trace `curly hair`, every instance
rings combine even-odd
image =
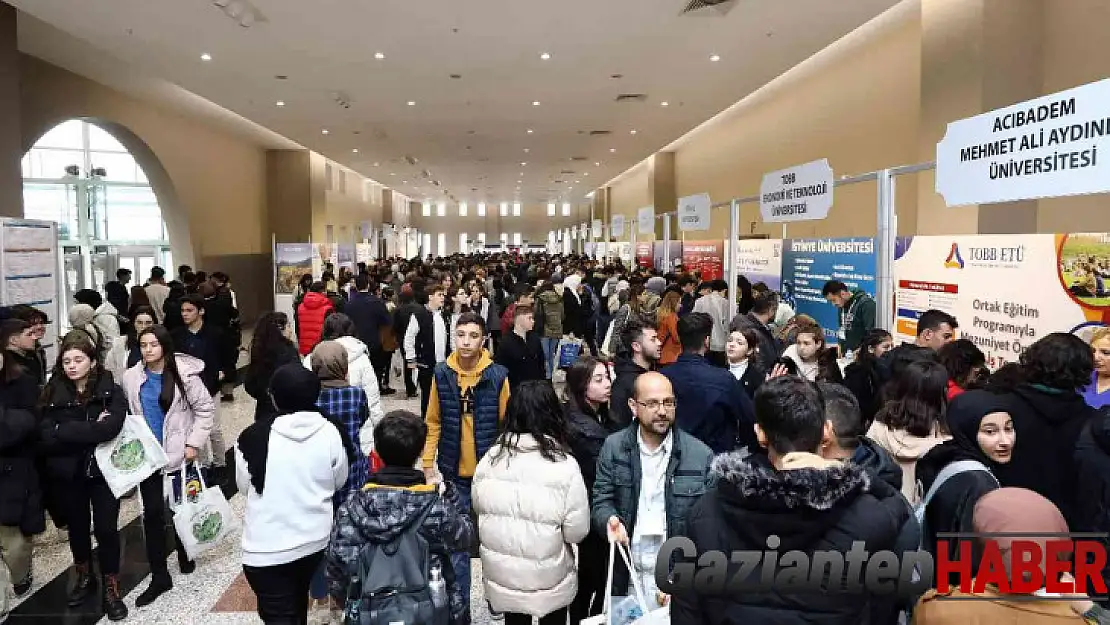
[[[1025,379],[1029,384],[1038,384],[1052,388],[1067,391],[1075,391],[1089,384],[1094,371],[1093,355],[1089,346],[1081,339],[1069,333],[1053,333],[1043,337],[1031,345],[1020,357]]]

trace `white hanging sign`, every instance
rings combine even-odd
[[[711,202],[709,194],[701,194],[679,198],[677,211],[680,231],[701,231],[708,230],[710,226]]]
[[[620,237],[624,235],[625,221],[625,215],[616,215],[612,217],[610,233],[611,237]]]
[[[655,212],[653,206],[648,206],[639,209],[637,215],[637,229],[639,234],[652,235],[655,231]]]
[[[592,220],[592,238],[600,238],[602,235],[602,220],[598,219]]]
[[[834,180],[833,171],[826,158],[782,170],[769,173],[763,177],[760,192],[760,208],[763,221],[769,223],[821,220],[826,218],[833,204]]]
[[[1110,78],[951,123],[936,150],[936,190],[950,206],[1004,202],[1060,196],[1110,192]]]

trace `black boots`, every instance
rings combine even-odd
[[[102,610],[109,620],[114,621],[118,621],[126,618],[128,614],[128,610],[122,599],[122,595],[120,590],[118,576],[116,575],[104,575],[102,581],[103,586],[102,593]],[[152,579],[152,586],[154,582]]]
[[[150,583],[146,590],[137,597],[135,603],[136,607],[144,607],[151,604],[160,596],[173,588],[172,580],[168,572],[152,573],[152,575]]]
[[[193,573],[196,567],[196,564],[194,560],[189,560],[184,548],[179,543],[176,551],[179,564],[180,572],[185,575]]]
[[[90,563],[75,563],[74,568],[75,573],[73,584],[68,594],[68,606],[72,608],[81,606],[88,598],[93,590],[93,584],[90,572]]]

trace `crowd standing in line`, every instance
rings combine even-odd
[[[1089,344],[1067,333],[1049,334],[1027,347],[1019,361],[992,373],[975,343],[958,338],[958,320],[938,309],[920,315],[915,342],[898,345],[877,324],[873,298],[834,279],[822,291],[839,313],[836,331],[795,312],[764,284],[707,280],[680,268],[668,273],[579,257],[500,253],[380,261],[301,277],[291,312],[267,312],[255,321],[244,387],[256,401],[255,421],[234,441],[223,439],[219,405],[233,395],[241,338],[236,298],[228,276],[181,267],[173,282],[156,266],[143,286],[128,289],[132,273],[122,269],[104,291],[78,292],[53,364],[40,345],[48,319],[30,305],[0,310],[0,552],[18,596],[31,591],[32,536],[44,531],[47,516],[68,534],[75,569],[67,602],[76,609],[98,592],[104,615],[118,621],[130,612],[119,591],[119,504],[92,455],[96,446],[119,437],[127,414],[141,417],[169,458],[166,467],[139,485],[152,578],[134,604],[141,609],[172,589],[163,529],[172,515],[163,502],[183,499],[195,478],[237,489],[247,500],[242,536],[242,565],[265,623],[306,622],[310,613],[334,622],[367,617],[469,624],[472,557],[480,557],[489,612],[508,623],[575,623],[603,611],[606,596],[624,597],[646,588],[650,608],[668,608],[670,623],[891,623],[986,622],[1008,608],[1026,622],[1108,622],[1102,605],[1082,597],[1032,602],[992,589],[986,603],[948,602],[934,590],[915,598],[773,589],[721,596],[663,592],[654,574],[658,550],[668,538],[689,537],[699,550],[763,550],[773,534],[784,551],[846,550],[858,540],[870,551],[935,551],[938,533],[1107,531],[1110,505],[1110,332],[1097,331]],[[381,398],[403,391],[408,399],[420,398],[420,413],[383,411]],[[177,544],[181,573],[204,567]],[[610,562],[610,546],[620,543],[630,556]],[[98,563],[91,562],[92,533],[98,542]]]

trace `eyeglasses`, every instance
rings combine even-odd
[[[661,408],[668,410],[674,410],[676,407],[676,400],[673,398],[669,398],[664,400],[650,400],[646,402],[642,402],[635,400],[638,405],[649,410],[657,411]]]

